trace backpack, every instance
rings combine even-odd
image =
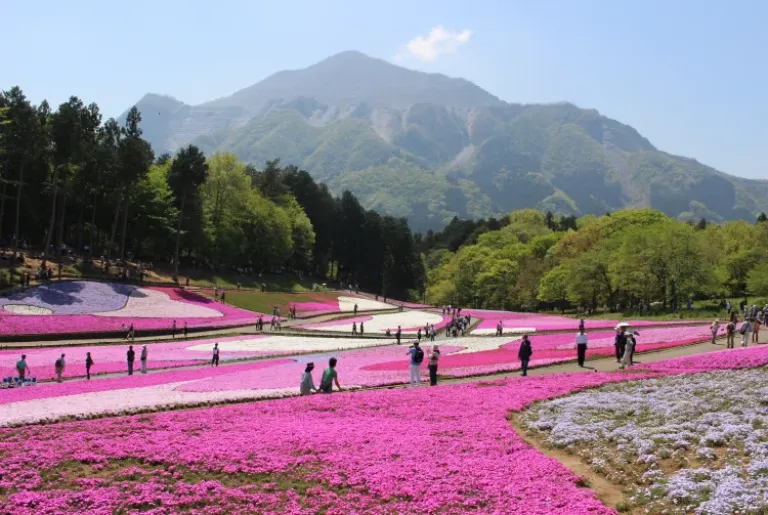
[[[749,324],[746,320],[745,322],[743,322],[739,329],[739,333],[743,335],[746,334]]]
[[[419,364],[423,361],[424,357],[424,351],[420,347],[416,347],[414,352],[413,359],[414,363],[418,363]]]

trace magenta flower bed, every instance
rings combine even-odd
[[[768,345],[761,345],[752,347],[731,349],[724,351],[682,357],[648,364],[640,365],[643,370],[662,372],[697,372],[713,370],[754,368],[768,365]]]
[[[137,332],[152,330],[170,330],[173,320],[177,320],[177,326],[180,332],[184,323],[190,328],[219,328],[254,324],[259,314],[224,304],[220,304],[190,292],[173,288],[150,287],[145,289],[158,291],[169,295],[171,301],[179,301],[194,306],[204,307],[219,312],[222,316],[210,317],[172,317],[162,316],[162,306],[159,306],[155,317],[107,317],[90,314],[21,315],[4,312],[0,315],[0,335],[69,334],[75,334],[99,332],[119,332],[123,325],[129,326],[132,322]]]
[[[475,330],[494,330],[500,320],[506,332],[515,328],[533,329],[537,331],[578,330],[579,320],[572,318],[553,315],[544,315],[536,313],[525,313],[485,310],[462,309],[462,315],[467,314],[482,320]],[[585,326],[588,331],[598,329],[612,329],[620,322],[615,320],[605,320],[585,319]],[[653,321],[635,320],[627,322],[634,327],[680,325],[682,321]]]
[[[51,383],[30,387],[15,388],[1,391],[0,400],[0,405],[23,401],[55,397],[64,397],[94,392],[117,391],[124,391],[126,395],[130,395],[133,389],[187,381],[205,380],[206,378],[230,374],[236,374],[263,368],[276,367],[294,362],[288,358],[233,364],[225,366],[180,370],[172,370],[148,374],[136,374],[129,376],[106,378],[88,381],[82,380],[59,383]]]
[[[506,418],[510,410],[519,410],[534,402],[625,378],[614,374],[585,374],[509,380],[479,385],[456,385],[443,388],[370,392],[354,395],[316,396],[285,401],[30,427],[20,431],[1,431],[0,450],[4,457],[4,471],[0,486],[6,491],[2,507],[18,515],[49,513],[218,513],[307,514],[389,514],[544,513],[552,515],[608,515],[616,512],[602,504],[591,491],[578,485],[578,477],[556,461],[532,449],[511,428]],[[118,471],[106,476],[122,478],[118,481],[90,478],[79,481],[73,472],[56,482],[57,466],[77,461],[97,471],[108,466]],[[204,481],[192,483],[186,477],[198,474]]]
[[[29,376],[41,381],[55,378],[54,363],[61,354],[65,354],[66,366],[63,377],[69,378],[86,376],[85,361],[86,352],[90,352],[95,363],[91,369],[91,375],[120,372],[127,372],[127,360],[126,353],[131,342],[127,342],[123,345],[107,345],[34,348],[0,351],[0,377],[13,377],[17,375],[16,363],[22,354],[27,356],[26,360],[30,369]],[[187,350],[194,345],[208,344],[212,350],[214,342],[221,342],[264,338],[260,336],[236,336],[222,338],[148,344],[148,357],[147,364],[149,369],[163,369],[202,364],[210,361],[213,352]],[[265,356],[273,353],[254,351],[227,351],[220,352],[220,361]],[[139,368],[139,360],[142,344],[133,344],[136,355],[135,368]]]

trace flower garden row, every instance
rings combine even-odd
[[[644,374],[608,373],[553,375],[415,389],[368,391],[353,395],[318,396],[139,416],[64,423],[1,430],[0,449],[5,470],[0,481],[0,509],[22,515],[49,513],[172,513],[357,514],[489,514],[614,515],[617,511],[602,504],[591,490],[582,487],[580,479],[558,462],[531,448],[507,423],[508,411],[520,411],[534,403],[609,383],[656,377],[662,373],[650,371]],[[662,374],[759,366],[768,364],[768,347],[757,347],[708,354],[665,363]],[[745,490],[733,490],[742,501]],[[151,382],[152,374],[138,379]],[[734,513],[714,510],[705,513]]]
[[[16,389],[4,392],[0,400],[0,426],[73,417],[85,417],[157,409],[173,405],[197,405],[205,403],[297,395],[299,379],[306,363],[313,362],[322,367],[332,355],[338,358],[338,371],[343,387],[354,388],[406,383],[408,379],[408,362],[406,346],[390,345],[366,348],[383,340],[285,337],[274,336],[267,338],[207,340],[183,343],[149,345],[150,368],[186,364],[195,358],[202,364],[210,359],[213,343],[218,341],[222,360],[243,359],[277,355],[301,354],[290,358],[264,359],[254,363],[157,373],[144,377],[122,377]],[[440,373],[446,376],[463,377],[520,369],[518,356],[519,341],[506,337],[469,337],[444,340],[441,347]],[[534,367],[575,360],[574,334],[532,336],[534,353],[530,365]],[[638,353],[707,339],[708,328],[668,328],[643,331],[639,339]],[[85,350],[81,348],[36,350],[26,356],[31,367],[37,367],[35,360],[46,361],[47,373],[53,376],[53,359],[61,352],[66,352],[70,363],[76,363],[71,374],[82,375]],[[109,371],[125,370],[125,346],[106,346],[89,348],[96,363],[92,372],[100,372],[99,365]],[[589,356],[613,355],[613,332],[593,332]],[[0,362],[6,371],[19,355],[6,351],[0,354]],[[337,352],[334,349],[358,349]],[[81,353],[79,363],[75,353]]]
[[[219,328],[252,324],[258,318],[258,314],[224,304],[219,304],[199,295],[177,288],[147,287],[140,288],[124,284],[83,281],[65,281],[40,286],[0,299],[0,335],[86,334],[91,333],[118,332],[125,326],[134,325],[136,331],[170,330],[175,319],[180,332],[185,324],[189,328]]]

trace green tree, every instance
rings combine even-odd
[[[171,165],[167,180],[178,206],[178,217],[176,231],[176,239],[174,255],[174,279],[178,279],[182,224],[185,212],[185,208],[189,209],[189,205],[199,200],[200,188],[207,178],[208,172],[208,165],[204,156],[196,146],[190,145],[178,152]]]

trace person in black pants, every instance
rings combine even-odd
[[[519,358],[521,362],[522,376],[527,376],[527,371],[530,358],[532,354],[532,350],[531,343],[527,335],[524,335],[521,344],[518,354],[518,358]]]
[[[437,385],[437,380],[438,362],[440,355],[440,351],[438,345],[434,345],[429,355],[429,361],[428,366],[430,381],[430,386],[434,386]]]
[[[623,329],[619,328],[616,333],[614,347],[615,345],[615,351],[617,363],[620,363],[625,350],[626,344],[626,336]]]
[[[583,326],[581,326],[579,332],[576,337],[576,341],[577,355],[578,363],[580,367],[584,367],[585,360],[587,348],[587,343],[588,339]]]

